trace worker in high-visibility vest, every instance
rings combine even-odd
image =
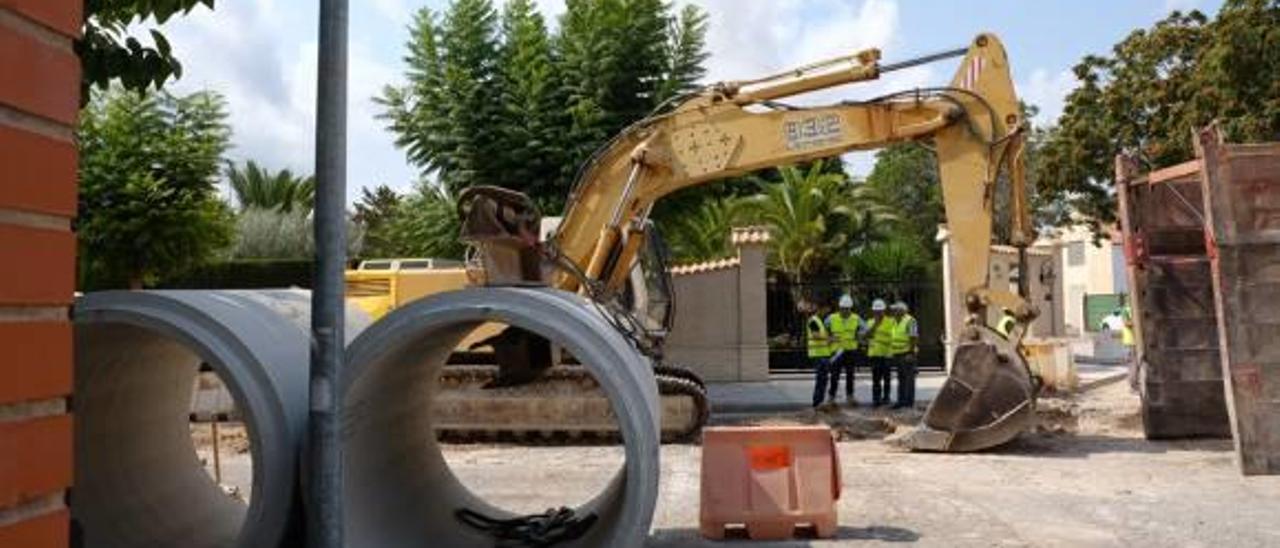
[[[1005,307],[1001,318],[997,323],[995,330],[1003,337],[1008,340],[1012,331],[1016,325],[1016,319],[1011,310]]]
[[[888,405],[890,399],[891,379],[892,342],[895,323],[894,319],[888,315],[886,303],[881,299],[875,299],[871,308],[871,317],[866,323],[862,338],[867,346],[867,356],[872,372],[872,406]]]
[[[1135,340],[1134,325],[1131,310],[1127,303],[1120,309],[1120,316],[1123,323],[1121,331],[1121,341],[1127,351],[1128,367],[1128,380],[1131,390],[1137,394],[1140,390],[1140,368],[1135,347]]]
[[[859,348],[858,335],[862,327],[862,318],[853,309],[853,298],[846,294],[841,296],[838,302],[838,310],[827,317],[826,324],[834,344],[834,354],[831,359],[831,377],[827,395],[832,402],[836,401],[837,390],[842,371],[846,379],[845,390],[846,402],[851,405],[856,405],[855,394],[855,370]]]
[[[810,314],[805,323],[806,344],[808,358],[815,371],[815,385],[812,404],[815,408],[823,404],[831,364],[830,359],[833,353],[833,342],[820,310],[815,304],[804,304],[803,309]]]
[[[893,363],[897,371],[898,381],[897,400],[893,407],[896,409],[914,407],[919,334],[916,319],[909,314],[908,306],[903,301],[897,301],[889,308],[894,321],[892,333],[891,350]]]

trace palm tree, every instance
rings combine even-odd
[[[228,166],[227,175],[238,204],[242,211],[252,208],[267,210],[275,210],[288,213],[297,209],[308,214],[313,207],[314,195],[314,176],[302,177],[294,175],[290,170],[286,169],[275,172],[259,167],[254,161],[250,160],[241,168],[233,164]]]
[[[430,182],[420,182],[414,190],[398,205],[388,227],[391,250],[402,256],[411,256],[462,259],[467,246],[459,240],[461,224],[457,208],[457,198],[443,185]]]
[[[663,229],[663,235],[666,242],[670,247],[674,259],[679,262],[703,261],[728,255],[730,250],[729,239],[735,214],[735,201],[728,199],[714,199],[705,201],[696,209],[671,219]]]
[[[844,262],[844,271],[846,275],[858,280],[873,281],[903,281],[925,276],[932,261],[927,250],[919,243],[918,239],[900,234],[885,241],[875,242],[861,249]]]
[[[856,254],[861,250],[878,243],[888,241],[903,228],[900,217],[876,195],[875,190],[863,183],[854,183],[843,201],[849,212],[845,219],[847,224],[841,228],[848,236],[849,245],[847,249],[848,254]]]
[[[735,221],[765,224],[771,229],[771,259],[779,269],[798,280],[832,268],[839,260],[860,248],[883,238],[894,217],[870,192],[841,173],[823,172],[823,161],[816,161],[806,171],[794,166],[784,166],[778,170],[780,181],[761,181],[762,192],[746,199],[739,205]]]

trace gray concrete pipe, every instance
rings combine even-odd
[[[297,290],[259,291],[156,291],[92,293],[78,300],[75,309],[76,363],[74,404],[76,460],[75,483],[71,497],[72,513],[86,548],[267,547],[280,545],[296,514],[297,464],[307,416],[309,293]],[[246,424],[253,462],[252,495],[248,506],[225,496],[203,469],[193,450],[187,418],[193,382],[201,361],[211,364],[233,396]],[[355,334],[368,323],[360,313],[348,311],[348,333]]]
[[[346,538],[348,546],[389,548],[433,546],[464,547],[492,547],[495,540],[458,522],[453,512],[464,507],[493,516],[510,516],[472,494],[450,470],[435,439],[430,412],[438,376],[448,354],[469,332],[485,321],[501,322],[539,333],[569,350],[589,368],[605,392],[620,423],[625,445],[625,463],[607,487],[579,510],[599,515],[585,537],[562,546],[641,546],[647,536],[656,503],[659,478],[659,399],[650,364],[581,297],[554,290],[503,288],[444,293],[415,302],[388,315],[359,336],[350,346],[341,388],[344,400],[344,474]]]

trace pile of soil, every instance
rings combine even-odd
[[[1127,384],[1123,382],[1115,382],[1077,394],[1054,397],[1041,397],[1037,403],[1037,411],[1040,421],[1037,433],[1103,436],[1126,438],[1142,436],[1142,423],[1139,397],[1131,392]]]
[[[808,410],[766,418],[746,420],[737,424],[752,426],[801,425],[825,424],[833,429],[839,441],[850,441],[874,439],[882,439],[895,432],[898,428],[913,426],[919,423],[924,411],[923,407],[895,410],[884,408],[833,406],[812,410]]]

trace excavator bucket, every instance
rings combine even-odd
[[[920,426],[903,436],[894,438],[891,442],[914,450],[949,452],[965,452],[982,450],[1004,444],[1035,425],[1035,406],[1038,384],[1014,344],[983,328],[983,336],[978,340],[961,344],[957,349],[950,373],[943,386],[929,407]]]

